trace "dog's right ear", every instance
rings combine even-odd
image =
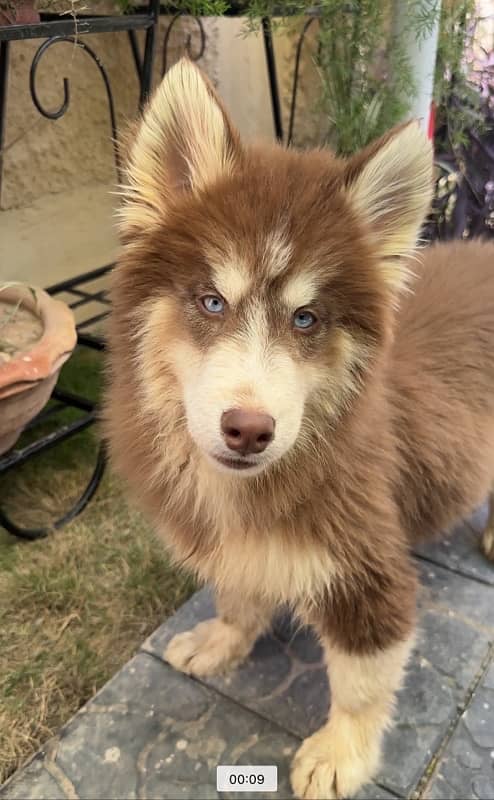
[[[414,251],[421,226],[428,211],[433,193],[433,154],[432,145],[416,121],[396,127],[347,161],[344,178],[349,199],[358,215],[368,226],[368,232],[374,241],[375,250],[379,257],[381,274],[390,289],[397,291],[405,287],[409,276],[407,257]]]
[[[127,183],[122,189],[123,205],[120,211],[121,230],[125,237],[156,224],[163,219],[170,201],[180,192],[195,192],[226,174],[231,173],[241,156],[241,148],[239,136],[214,89],[199,69],[184,57],[169,70],[145,110],[134,141],[130,146],[126,169]]]

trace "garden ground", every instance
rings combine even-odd
[[[16,539],[0,528],[0,783],[76,712],[137,650],[141,643],[193,590],[191,580],[170,567],[162,548],[141,516],[126,504],[119,483],[108,473],[95,497],[82,515],[60,531],[34,543]],[[97,429],[90,429],[1,477],[0,495],[3,508],[18,522],[41,524],[55,517],[81,490],[95,463]],[[101,385],[101,356],[92,351],[77,351],[62,371],[61,387],[97,398]]]

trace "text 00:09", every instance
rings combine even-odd
[[[267,766],[255,765],[237,765],[233,766],[225,765],[217,766],[217,783],[216,787],[217,791],[235,791],[239,792],[246,791],[251,791],[277,792],[277,767],[272,765]]]

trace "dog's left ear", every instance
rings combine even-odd
[[[407,273],[402,257],[410,254],[415,248],[420,229],[429,208],[432,197],[433,179],[432,145],[415,121],[396,128],[348,160],[344,173],[344,181],[354,208],[367,224],[375,243],[386,282],[394,289],[399,289],[406,283]]]
[[[122,233],[128,236],[162,220],[171,201],[184,192],[196,192],[232,171],[242,154],[239,136],[210,82],[190,60],[183,58],[169,70],[148,104],[130,147],[126,168],[127,183],[122,192],[124,203],[120,213]]]

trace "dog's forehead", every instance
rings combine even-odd
[[[237,302],[256,286],[284,276],[292,265],[293,245],[286,230],[280,226],[264,232],[260,230],[241,236],[232,231],[231,237],[226,231],[221,241],[204,245],[204,255],[211,270],[213,280],[218,290],[232,302]]]
[[[346,258],[344,251],[355,245],[355,236],[349,220],[349,208],[344,199],[340,184],[330,176],[304,175],[296,161],[292,172],[256,171],[233,177],[223,184],[221,191],[211,192],[199,211],[204,222],[200,229],[204,235],[197,239],[217,290],[230,302],[234,303],[259,290],[269,293],[290,306],[301,306],[311,301],[318,289]]]
[[[301,256],[290,239],[289,233],[280,226],[263,234],[258,232],[254,241],[244,247],[241,241],[232,239],[225,247],[225,241],[220,249],[211,245],[204,248],[204,253],[211,272],[211,279],[216,289],[230,304],[235,305],[252,295],[262,292],[290,307],[298,308],[313,301],[322,282],[324,270],[315,253],[307,252]]]

